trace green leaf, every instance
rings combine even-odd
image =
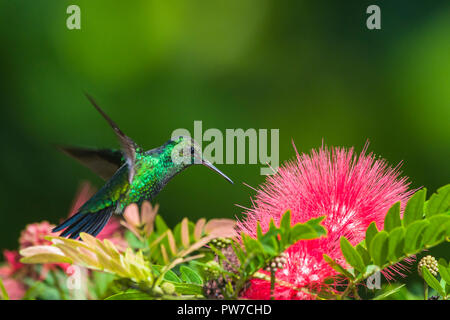
[[[38,299],[41,300],[59,300],[63,299],[61,293],[66,290],[62,289],[59,293],[54,284],[52,285],[48,284],[47,278],[44,282],[35,281],[29,278],[24,278],[24,283],[30,287],[25,294],[23,298],[25,300],[34,300]],[[47,277],[50,278],[52,277]]]
[[[179,294],[184,295],[203,295],[203,286],[201,285],[190,283],[173,283],[175,287],[175,291]]]
[[[313,218],[304,223],[314,229],[316,233],[316,237],[319,237],[323,235],[326,235],[327,233],[326,229],[321,225],[319,224],[327,217],[325,216],[321,216],[317,218]]]
[[[289,210],[287,210],[283,215],[280,222],[280,228],[282,231],[286,231],[290,229],[291,227],[291,211]]]
[[[261,244],[261,242],[255,239],[254,239],[247,235],[245,235],[242,239],[243,242],[247,252],[250,252],[254,254],[263,254],[264,250]]]
[[[297,224],[292,228],[291,232],[292,240],[294,243],[299,240],[303,240],[316,238],[317,236],[317,232],[311,227],[305,224]]]
[[[241,233],[241,238],[242,248],[238,248],[238,244],[232,246],[240,262],[239,273],[239,282],[243,283],[253,276],[253,274],[266,265],[269,260],[282,253],[290,246],[300,240],[316,238],[323,234],[326,234],[326,229],[319,224],[325,217],[314,218],[304,223],[298,223],[292,226],[291,219],[291,214],[289,210],[284,214],[279,223],[279,227],[276,226],[273,219],[270,220],[268,232],[264,233],[261,228],[257,226],[257,240],[245,233]]]
[[[444,288],[442,288],[439,282],[430,272],[426,267],[422,267],[422,274],[424,279],[429,286],[437,291],[441,296],[445,296],[445,293]]]
[[[151,300],[155,299],[151,296],[147,294],[140,291],[134,290],[128,290],[130,291],[118,293],[110,296],[105,299],[106,300]]]
[[[358,244],[356,247],[356,249],[362,258],[365,265],[366,265],[370,264],[371,260],[370,254],[369,253],[365,247],[361,244]]]
[[[429,224],[429,222],[425,220],[418,220],[420,221],[415,221],[410,224],[406,229],[405,236],[405,241],[404,252],[408,254],[413,253],[418,249],[421,248],[422,241],[423,237],[422,234],[425,229]]]
[[[437,190],[437,192],[432,195],[428,201],[426,213],[427,217],[430,217],[436,214],[443,213],[447,211],[450,207],[450,184],[447,185],[442,187]]]
[[[439,274],[440,274],[442,279],[444,279],[447,284],[450,284],[450,268],[445,264],[445,260],[441,259],[440,258],[438,266],[439,268]]]
[[[430,223],[425,231],[423,236],[423,240],[424,244],[428,246],[432,246],[441,241],[445,234],[445,229],[446,223],[450,222],[450,216],[443,214],[437,214],[426,220]]]
[[[398,260],[403,256],[403,252],[405,241],[404,236],[405,238],[405,229],[402,227],[397,227],[390,232],[388,236],[388,256],[390,261],[394,262]]]
[[[444,258],[440,258],[438,261],[438,263],[442,265],[447,268],[448,268],[450,267],[449,265]]]
[[[350,279],[354,279],[355,278],[353,274],[352,274],[330,257],[328,255],[324,254],[323,253],[323,257],[326,262],[335,270],[341,274],[345,276]]]
[[[366,247],[370,252],[370,249],[371,243],[373,239],[378,232],[378,230],[375,222],[371,222],[369,226],[366,231],[365,244],[366,242]]]
[[[108,273],[100,271],[92,271],[91,275],[92,281],[92,288],[90,288],[92,292],[96,299],[103,299],[107,295],[109,287],[110,287],[113,282],[115,278],[115,275]]]
[[[260,243],[263,249],[263,251],[265,254],[266,255],[273,256],[273,257],[277,256],[279,252],[279,248],[278,244],[274,238],[269,238],[265,241]]]
[[[146,247],[145,243],[141,241],[137,238],[135,234],[128,230],[125,230],[124,237],[129,246],[134,249],[142,249],[146,248]]]
[[[233,250],[237,257],[240,263],[242,264],[245,259],[245,252],[242,250],[241,246],[233,241],[231,245],[233,249]],[[223,257],[221,258],[225,257],[221,251],[219,249],[218,251]],[[241,233],[241,238],[244,234],[245,233]]]
[[[167,270],[165,274],[164,275],[164,280],[173,282],[177,283],[181,283],[183,281],[177,276],[176,272],[175,274],[172,270]],[[152,265],[151,267],[156,276],[159,276],[164,266],[156,265]]]
[[[180,268],[180,272],[182,280],[188,283],[191,283],[201,285],[203,284],[203,280],[202,279],[198,273],[192,269],[186,266],[181,266]]]
[[[380,267],[382,267],[386,261],[388,253],[388,233],[385,231],[381,231],[377,234],[376,234],[371,243],[369,251],[371,256],[374,263]]]
[[[169,229],[167,225],[160,215],[156,215],[154,225],[155,223],[155,228],[158,232],[158,234],[162,234],[164,232]]]
[[[384,230],[388,231],[389,232],[395,228],[401,226],[400,211],[400,202],[397,202],[389,209],[385,217],[384,224]]]
[[[365,266],[362,258],[357,251],[345,237],[341,237],[340,240],[340,244],[341,250],[347,262],[348,263],[361,273],[363,273],[365,269]]]
[[[408,226],[409,225],[413,222],[423,218],[424,202],[425,202],[426,194],[426,190],[425,188],[415,193],[409,200],[406,205],[404,212],[403,218],[403,222],[404,226]]]
[[[449,292],[450,287],[446,282],[445,280],[441,278],[440,282],[440,286],[444,289],[445,296],[443,297],[445,297],[449,295],[450,291]]]
[[[29,256],[23,257],[20,260],[21,263],[30,264],[35,264],[56,263],[73,263],[72,259],[66,256],[58,254],[47,253],[43,253],[41,254],[37,254]]]
[[[259,239],[263,237],[263,234],[261,226],[259,220],[257,223],[257,238]]]
[[[405,284],[398,286],[390,290],[386,291],[383,293],[373,298],[373,300],[381,300],[385,299],[391,295],[395,294],[396,293],[402,289],[405,285]]]

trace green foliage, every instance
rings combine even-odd
[[[287,249],[291,245],[302,239],[312,239],[326,234],[326,229],[319,224],[325,218],[323,217],[312,219],[305,223],[299,223],[291,227],[291,212],[287,211],[282,217],[280,221],[280,225],[277,229],[273,220],[269,224],[269,228],[267,232],[263,233],[258,222],[257,235],[256,240],[245,234],[241,234],[241,237],[243,246],[236,245],[234,248],[241,264],[241,272],[245,275],[251,275],[265,266],[268,261],[274,258]]]
[[[164,275],[164,280],[173,284],[177,293],[181,295],[189,295],[202,296],[203,293],[201,285],[203,281],[199,273],[192,269],[184,265],[180,266],[180,277],[172,270],[167,270]],[[160,275],[162,270],[163,270],[164,266],[151,265],[156,275]],[[188,278],[187,273],[189,276]]]
[[[116,278],[114,275],[104,272],[92,271],[89,283],[89,288],[88,286],[89,293],[92,299],[103,299],[109,296],[114,293],[113,283]]]
[[[418,220],[422,218],[423,216],[424,206],[426,195],[426,189],[422,189],[414,194],[409,200],[406,205],[404,212],[403,219],[403,224],[405,227],[407,226],[413,222]]]
[[[403,285],[399,285],[393,286],[393,288],[382,290],[382,293],[374,297],[373,300],[384,300],[397,293],[402,290],[405,286],[404,283]]]
[[[212,239],[201,231],[204,225],[203,221],[193,224],[189,224],[186,218],[172,230],[169,229],[162,219],[156,218],[155,223],[155,231],[148,242],[153,251],[163,247],[172,253],[164,257],[164,249],[158,252],[161,254],[148,254],[149,260],[167,262],[165,258],[169,259],[169,264],[151,264],[152,276],[156,279],[151,287],[147,286],[128,284],[131,288],[113,295],[108,298],[112,300],[123,299],[131,300],[136,299],[173,299],[177,297],[189,298],[202,297],[203,293],[203,286],[206,280],[205,272],[199,272],[196,267],[204,268],[208,265],[201,261],[201,257],[197,256],[195,262],[188,266],[187,261],[183,262],[178,261],[182,255],[176,253],[188,251],[193,245],[204,244],[205,239]],[[272,220],[266,233],[258,226],[256,239],[245,234],[241,234],[241,243],[236,240],[231,240],[231,246],[239,261],[238,265],[233,265],[234,272],[226,271],[223,262],[231,263],[226,256],[209,241],[209,246],[221,262],[216,265],[217,277],[222,277],[230,280],[224,289],[226,298],[236,298],[244,285],[251,278],[272,259],[278,256],[292,244],[303,239],[311,239],[326,234],[326,230],[319,224],[324,218],[312,219],[305,223],[298,223],[292,227],[290,210],[283,215],[278,228]],[[167,287],[172,288],[176,294],[175,296],[167,294]],[[173,268],[178,265],[177,271]]]
[[[354,279],[354,276],[352,272],[351,274],[351,270],[348,270],[346,269],[330,257],[328,255],[324,254],[323,257],[326,262],[335,270],[341,274],[345,277],[350,279]]]
[[[364,272],[365,268],[365,267],[362,256],[358,253],[357,248],[356,250],[344,236],[340,240],[340,244],[343,255],[348,263],[352,266],[358,271],[360,272]]]
[[[369,226],[366,231],[365,244],[366,248],[369,250],[370,250],[370,245],[373,239],[378,232],[375,222],[372,222]]]
[[[387,258],[388,252],[388,233],[385,231],[381,231],[376,234],[371,242],[369,252],[373,262],[375,265],[382,266],[385,262]]]
[[[400,202],[397,202],[389,209],[385,217],[384,224],[384,229],[388,232],[389,232],[395,228],[401,226],[400,207]]]
[[[185,282],[191,284],[203,285],[203,281],[199,274],[192,269],[184,265],[180,267],[180,269],[181,279]]]
[[[247,281],[253,277],[264,277],[266,276],[257,272],[266,266],[268,262],[281,254],[290,246],[300,240],[313,239],[326,234],[326,229],[319,223],[325,218],[323,217],[312,219],[304,223],[298,223],[292,226],[291,219],[291,213],[289,210],[282,216],[278,228],[273,220],[270,221],[268,230],[264,233],[258,222],[257,229],[257,237],[253,238],[246,234],[241,233],[241,243],[234,241],[232,245],[233,250],[239,261],[239,265],[233,266],[235,272],[230,273],[222,269],[222,277],[232,277],[235,286],[228,286],[224,295],[228,298],[236,298]],[[226,261],[230,263],[225,255],[219,250],[212,245],[210,245],[212,249],[217,255],[221,262]],[[277,280],[272,277],[268,281],[272,281],[272,287]]]
[[[23,263],[37,264],[44,263],[66,263],[77,264],[91,270],[92,274],[84,298],[119,300],[184,299],[207,298],[205,287],[212,282],[220,280],[223,285],[220,289],[225,299],[236,299],[250,279],[257,278],[269,281],[273,292],[276,285],[287,286],[294,290],[304,291],[320,299],[345,299],[350,293],[359,298],[356,284],[378,271],[395,264],[410,256],[448,240],[450,235],[450,206],[447,187],[442,187],[425,202],[426,191],[422,190],[413,195],[406,205],[402,216],[400,203],[395,203],[388,211],[384,220],[384,228],[379,230],[374,222],[367,227],[365,239],[354,246],[345,236],[340,239],[340,247],[345,260],[336,261],[324,253],[323,258],[342,277],[347,288],[341,294],[323,287],[317,292],[313,289],[297,288],[276,278],[274,271],[270,276],[260,271],[297,241],[313,239],[326,235],[326,230],[321,224],[324,216],[302,223],[292,224],[290,211],[285,212],[277,224],[272,219],[265,231],[258,222],[255,237],[242,233],[238,241],[235,236],[234,221],[223,219],[207,220],[201,219],[195,223],[185,218],[171,230],[160,216],[155,217],[150,233],[142,237],[131,232],[125,234],[130,247],[121,251],[110,241],[97,239],[87,234],[81,233],[83,241],[79,241],[57,237],[48,237],[54,245],[30,247],[21,251]],[[74,298],[63,284],[67,279],[61,270],[53,270],[43,282],[30,281],[25,299],[61,299]],[[443,258],[438,263],[440,279],[423,268],[424,281],[444,299],[449,297],[450,269],[448,263]],[[386,299],[405,294],[403,286],[390,286],[378,293],[373,299]],[[0,281],[0,292],[2,299],[8,296]],[[217,248],[213,243],[222,243]]]
[[[450,268],[445,259],[440,259],[439,262],[439,273],[444,281],[448,284],[450,284]]]
[[[440,283],[431,273],[426,267],[422,267],[422,274],[424,279],[428,285],[434,289],[438,293],[442,296],[446,296],[445,289],[445,285],[443,288]]]
[[[21,250],[22,262],[31,264],[50,263],[67,263],[76,264],[98,272],[96,276],[99,283],[103,282],[103,286],[89,289],[92,296],[98,298],[109,296],[113,299],[132,299],[136,298],[163,299],[201,297],[203,280],[200,274],[195,270],[187,265],[192,260],[210,259],[212,255],[208,252],[200,252],[208,242],[219,236],[234,235],[234,221],[227,219],[214,219],[206,223],[205,219],[201,219],[195,224],[185,218],[173,230],[168,227],[162,218],[156,216],[150,233],[144,238],[138,238],[133,232],[128,232],[126,236],[131,245],[124,252],[120,250],[109,240],[102,241],[84,233],[80,234],[83,241],[74,240],[58,237],[47,237],[54,245],[31,247]],[[45,295],[47,299],[62,299],[68,296],[68,292],[59,291],[54,288],[61,287],[65,290],[66,286],[60,286],[56,279],[47,278],[44,282],[35,284],[27,298],[32,299],[41,297]],[[100,276],[101,270],[112,277]],[[115,277],[116,289],[111,283]],[[139,292],[129,291],[130,288]],[[46,281],[52,282],[47,285]]]
[[[417,294],[414,289],[420,289],[418,288],[409,288],[404,284],[394,283],[383,285],[381,289],[377,291],[377,295],[373,297],[373,300],[423,300],[423,297]]]
[[[435,290],[442,298],[446,300],[450,295],[450,268],[448,264],[445,259],[441,258],[438,263],[439,270],[439,274],[441,278],[440,282],[426,267],[422,267],[422,274],[425,282],[429,286]]]
[[[368,277],[377,271],[398,263],[407,257],[439,244],[445,240],[449,241],[450,233],[450,184],[439,189],[437,193],[433,194],[429,200],[425,203],[426,189],[421,190],[415,193],[406,204],[403,217],[400,216],[400,203],[395,203],[388,211],[385,217],[383,230],[378,230],[373,221],[366,230],[366,239],[354,247],[344,236],[340,242],[342,252],[347,264],[354,268],[348,270],[325,254],[324,258],[326,262],[343,276],[348,279],[350,284],[356,283]],[[438,291],[438,282],[429,272],[424,274],[426,282],[442,295],[449,294],[445,291],[446,285],[441,284]],[[450,272],[444,260],[439,266],[443,271],[443,281],[450,276]]]
[[[432,195],[430,199],[426,204],[426,215],[430,217],[436,214],[438,214],[447,211],[450,206],[450,184],[449,184],[438,189],[436,193]]]
[[[137,290],[129,290],[127,291],[118,293],[110,296],[105,299],[106,300],[153,300],[154,298],[150,295],[144,292]]]
[[[155,220],[155,226],[154,230],[146,240],[146,244],[148,259],[154,263],[159,264],[167,264],[179,258],[183,259],[200,249],[213,239],[219,236],[231,237],[235,235],[234,228],[234,222],[228,219],[214,219],[206,223],[205,219],[201,219],[194,223],[185,218],[172,229],[168,228],[163,219],[158,215]]]

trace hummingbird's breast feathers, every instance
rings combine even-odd
[[[139,203],[144,200],[150,200],[161,190],[164,185],[165,176],[169,173],[165,165],[160,153],[153,153],[149,154],[141,153],[137,155],[135,165],[135,173],[133,179],[129,185],[128,191],[121,203],[121,207],[125,208],[129,204],[135,202]]]

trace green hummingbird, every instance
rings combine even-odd
[[[119,128],[105,113],[97,104],[92,97],[86,94],[87,98],[113,129],[121,145],[121,150],[109,149],[95,149],[71,147],[61,147],[62,151],[78,160],[107,181],[100,190],[82,205],[78,212],[57,226],[51,231],[56,232],[66,229],[59,236],[77,239],[80,233],[84,232],[95,236],[102,230],[113,214],[121,215],[126,207],[132,203],[140,204],[145,200],[152,200],[173,177],[188,167],[195,164],[201,164],[215,171],[231,183],[234,182],[202,156],[201,148],[191,137],[181,136],[171,139],[161,146],[157,148],[145,151],[130,138],[123,133]]]

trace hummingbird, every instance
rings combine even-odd
[[[81,206],[78,212],[54,228],[52,232],[58,232],[65,229],[59,236],[78,239],[81,232],[87,233],[96,236],[105,226],[113,214],[121,215],[129,204],[134,203],[140,204],[145,200],[151,201],[173,177],[188,167],[197,164],[203,165],[218,173],[229,182],[234,182],[202,156],[201,148],[191,137],[183,136],[173,137],[160,147],[145,151],[121,131],[115,122],[111,120],[89,94],[85,95],[94,107],[110,125],[115,133],[120,143],[121,149],[103,149],[68,147],[59,147],[63,152],[73,157],[107,181],[102,188]]]

